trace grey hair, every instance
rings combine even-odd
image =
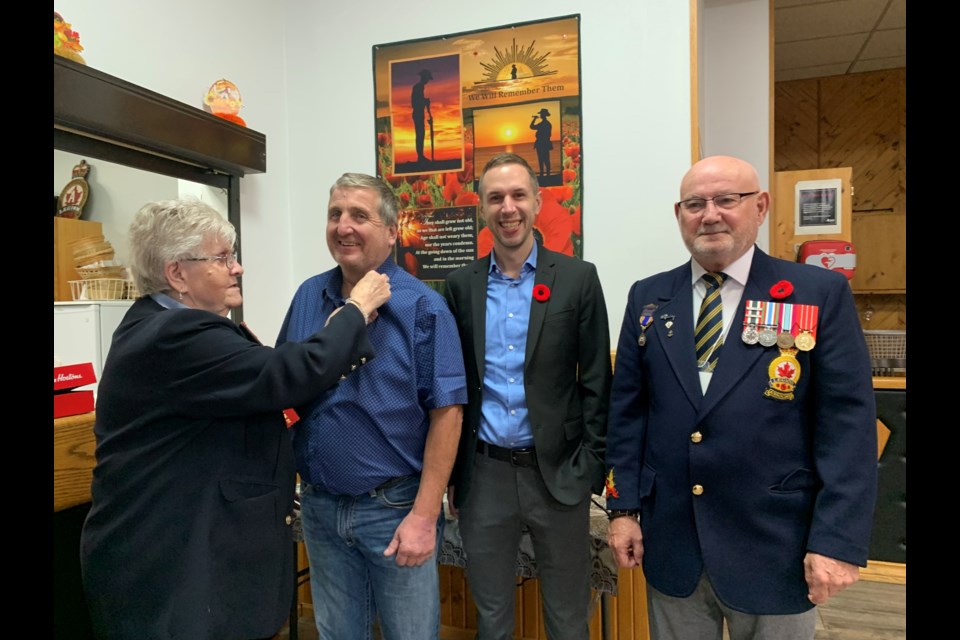
[[[348,189],[370,189],[379,195],[380,201],[378,213],[381,220],[387,226],[397,225],[398,219],[398,201],[390,186],[384,181],[376,177],[360,173],[344,173],[334,184],[330,189],[330,196],[337,188]]]
[[[221,240],[233,247],[236,241],[236,231],[232,224],[211,206],[195,198],[149,202],[136,213],[129,230],[130,264],[133,277],[142,296],[171,290],[165,272],[166,263],[193,257],[207,238]]]
[[[484,176],[490,171],[501,166],[516,164],[522,166],[527,172],[530,178],[532,191],[536,195],[539,191],[539,186],[536,174],[528,162],[522,157],[516,154],[504,152],[495,155],[484,166],[479,182],[479,195],[482,201],[484,197],[483,180]]]

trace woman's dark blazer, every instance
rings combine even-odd
[[[98,639],[248,639],[275,635],[289,613],[293,584],[291,516],[293,511],[295,464],[282,409],[305,403],[373,356],[361,314],[351,304],[331,320],[329,327],[302,343],[288,343],[276,349],[262,346],[250,332],[224,317],[196,309],[166,309],[147,296],[134,303],[116,331],[99,385],[95,426],[97,462],[92,483],[92,505],[80,538],[84,588]]]

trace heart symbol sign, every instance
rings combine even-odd
[[[830,269],[836,261],[834,256],[830,255],[826,255],[821,258],[821,262],[825,268]]]

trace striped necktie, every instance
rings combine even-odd
[[[720,288],[727,276],[723,273],[707,272],[702,277],[706,285],[706,294],[701,304],[695,330],[695,345],[698,369],[705,372],[712,372],[716,367],[719,349],[722,345],[722,303]]]

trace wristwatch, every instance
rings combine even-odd
[[[638,519],[640,513],[638,509],[626,509],[622,510],[610,510],[607,514],[610,521],[620,517],[624,517],[628,516],[633,518],[634,520]]]

